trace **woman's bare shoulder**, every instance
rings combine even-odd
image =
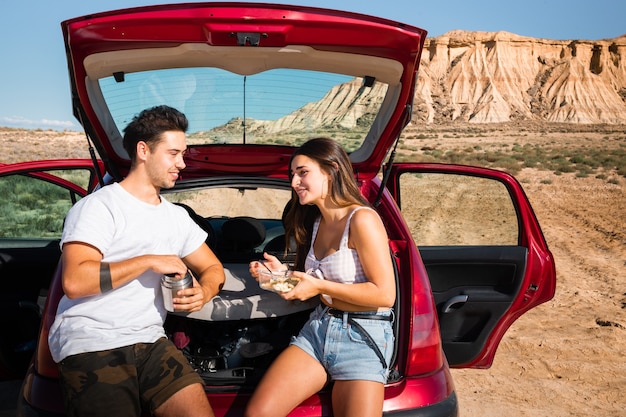
[[[382,224],[380,217],[376,211],[372,208],[365,206],[357,207],[353,213],[351,221],[351,227],[354,226],[357,228],[366,227],[370,227],[374,224]]]

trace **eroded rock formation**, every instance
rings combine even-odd
[[[613,39],[590,41],[581,40],[561,41],[524,37],[505,32],[478,32],[452,31],[442,36],[427,39],[422,57],[415,100],[414,121],[433,123],[460,121],[481,123],[532,120],[555,122],[624,124],[626,120],[626,35]]]

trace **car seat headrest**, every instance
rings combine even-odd
[[[214,230],[210,223],[203,217],[198,214],[189,206],[186,204],[177,202],[173,204],[180,206],[185,209],[188,213],[192,220],[209,235],[206,240],[207,245],[213,250],[215,250],[216,242],[216,235]]]
[[[262,222],[256,218],[245,216],[230,218],[222,225],[222,237],[225,242],[230,244],[238,250],[249,250],[263,243],[266,237],[266,230]]]

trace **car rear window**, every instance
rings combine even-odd
[[[188,143],[193,145],[208,144],[264,144],[297,146],[308,137],[325,136],[340,141],[349,153],[359,148],[370,130],[380,110],[387,92],[387,85],[370,77],[356,77],[342,74],[298,69],[273,69],[250,75],[240,75],[221,68],[200,67],[163,69],[113,75],[99,80],[101,92],[120,135],[130,119],[143,109],[162,104],[170,105],[185,113],[190,122]]]

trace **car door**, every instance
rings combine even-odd
[[[34,350],[40,322],[40,315],[50,281],[60,256],[59,242],[65,215],[71,206],[96,186],[98,177],[92,161],[88,160],[58,161],[32,162],[0,165],[0,213],[0,311],[0,328],[2,332],[0,339],[0,379],[19,377],[23,374]],[[102,165],[98,164],[98,168],[102,173]]]
[[[438,314],[444,351],[451,367],[487,368],[491,365],[497,347],[504,333],[517,318],[530,309],[553,298],[556,282],[554,261],[530,204],[521,186],[514,177],[504,172],[475,167],[437,164],[399,163],[393,165],[387,186],[399,206],[416,243],[428,274]]]

